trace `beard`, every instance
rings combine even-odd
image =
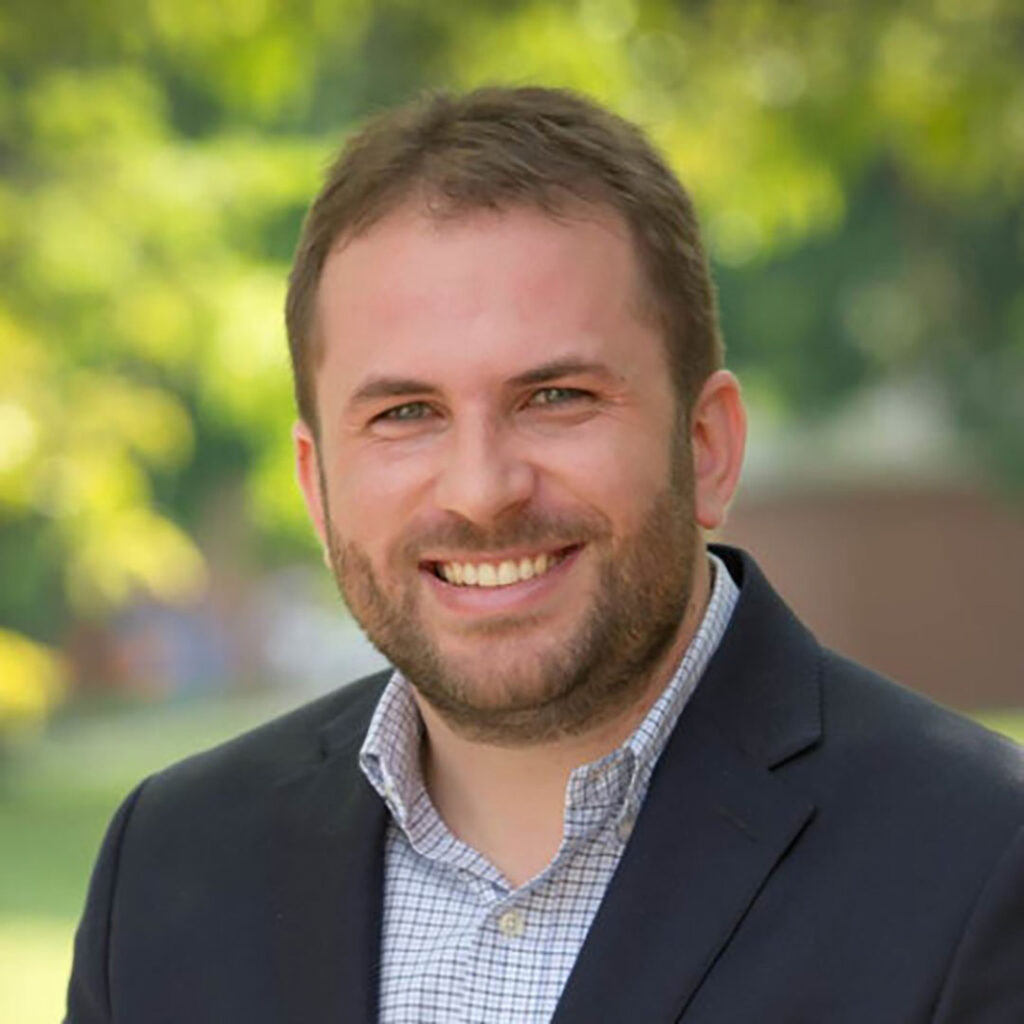
[[[611,522],[599,511],[554,515],[525,511],[487,531],[461,518],[405,538],[396,543],[387,562],[393,578],[408,580],[404,585],[386,589],[364,549],[338,535],[325,508],[329,552],[333,573],[344,601],[370,640],[459,735],[479,742],[520,747],[578,734],[605,723],[640,699],[678,633],[692,597],[697,531],[693,516],[693,475],[683,469],[653,498],[638,529],[613,543]],[[518,546],[549,550],[582,542],[597,568],[592,597],[584,604],[567,635],[544,637],[542,617],[523,614],[489,618],[465,629],[474,636],[483,654],[467,660],[445,652],[422,620],[420,552],[439,547],[484,553]],[[524,652],[523,637],[530,632],[537,638],[531,650]],[[688,460],[673,458],[674,466],[687,466]],[[327,493],[321,469],[321,495]]]

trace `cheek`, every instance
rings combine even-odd
[[[378,569],[385,565],[387,556],[407,533],[422,511],[424,496],[428,489],[430,476],[422,460],[406,459],[400,461],[380,454],[370,453],[333,466],[329,492],[332,523],[340,541],[355,543],[364,551]]]
[[[420,443],[410,444],[383,441],[368,444],[352,455],[339,470],[347,488],[394,502],[400,502],[417,493],[427,486],[433,474],[437,455],[437,444]]]
[[[630,528],[645,516],[652,500],[669,486],[671,445],[664,436],[637,431],[600,430],[585,439],[580,438],[571,443],[551,445],[546,451],[543,464],[545,476],[561,490],[569,492],[577,499],[600,510],[617,524]]]

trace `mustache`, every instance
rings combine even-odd
[[[486,527],[458,517],[419,530],[402,539],[395,552],[401,561],[419,562],[424,552],[434,549],[455,548],[469,552],[484,553],[505,548],[526,547],[557,548],[599,540],[611,534],[611,525],[607,517],[597,512],[562,514],[527,512]]]

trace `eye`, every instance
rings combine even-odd
[[[540,389],[531,396],[528,404],[536,406],[559,406],[586,400],[592,397],[590,392],[577,388],[558,386],[553,386]]]
[[[391,408],[374,417],[374,422],[396,423],[422,420],[431,414],[432,410],[426,402],[418,401],[411,401]]]

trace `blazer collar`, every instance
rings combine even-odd
[[[753,559],[740,549],[711,545],[740,586],[740,595],[728,628],[691,702],[690,709],[695,716],[705,716],[716,725],[720,733],[759,764],[771,769],[816,745],[822,733],[820,665],[821,651],[817,641],[772,588]]]
[[[659,761],[635,829],[557,1007],[554,1024],[595,1020],[660,1022],[677,1021],[777,865],[781,862],[813,815],[813,803],[785,783],[773,769],[813,747],[821,735],[817,643],[773,592],[750,557],[733,549],[715,548],[742,587],[728,630]]]

